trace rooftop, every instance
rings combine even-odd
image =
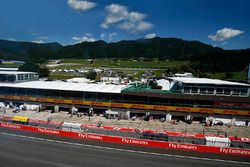
[[[31,72],[17,71],[0,71],[0,74],[7,74],[11,75],[22,74],[30,74],[35,72]]]
[[[59,90],[78,91],[87,92],[91,92],[110,93],[121,93],[121,90],[127,86],[125,85],[113,85],[109,84],[109,85],[104,83],[100,84],[92,83],[91,84],[85,83],[75,83],[59,81],[29,81],[31,82],[15,83],[0,83],[0,87],[10,87],[23,88],[40,89]]]
[[[2,67],[1,66],[0,71],[18,71],[18,68],[6,68]]]
[[[216,79],[203,78],[187,77],[171,77],[169,78],[175,81],[177,81],[188,84],[207,84],[218,85],[222,85],[239,86],[250,86],[249,84],[247,84],[236,82],[227,81]]]

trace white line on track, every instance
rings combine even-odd
[[[151,152],[139,151],[123,149],[108,147],[92,145],[77,143],[68,142],[64,141],[55,140],[42,138],[32,137],[30,136],[20,135],[9,133],[1,132],[0,134],[5,135],[18,137],[31,139],[36,140],[51,142],[63,144],[73,145],[77,146],[81,146],[85,147],[102,149],[119,151],[124,152],[138,153],[151,155],[162,156],[173,157],[177,158],[181,158],[197,160],[213,161],[220,162],[228,163],[241,164],[250,165],[250,163],[249,162],[237,161],[228,160],[218,159],[214,159],[198,157],[187,156],[168,154],[155,153]]]

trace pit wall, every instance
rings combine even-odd
[[[232,148],[227,148],[208,146],[189,144],[176,143],[157,141],[146,140],[131,138],[124,137],[110,136],[95,134],[85,133],[81,133],[65,131],[46,128],[37,127],[22,125],[8,123],[4,122],[0,122],[0,127],[3,128],[13,129],[17,130],[37,133],[65,137],[80,139],[87,140],[92,140],[104,142],[110,142],[122,144],[134,145],[148,147],[154,147],[166,149],[170,149],[183,150],[189,151],[204,152],[221,154],[245,156],[250,157],[250,149]]]

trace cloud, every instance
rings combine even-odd
[[[45,43],[43,40],[34,40],[31,42],[40,44]]]
[[[68,5],[72,8],[76,10],[81,10],[83,11],[88,10],[94,8],[97,4],[93,2],[81,0],[68,0]]]
[[[217,34],[212,34],[207,37],[214,41],[219,41],[221,42],[237,36],[245,32],[243,31],[230,28],[224,28],[219,30],[215,33]]]
[[[145,37],[145,39],[149,39],[157,37],[156,36],[156,34],[154,33],[150,33],[152,34],[147,34]]]
[[[100,36],[101,39],[104,39],[106,35],[105,33],[101,33]]]
[[[146,16],[147,15],[142,13],[133,11],[129,11],[127,6],[124,6],[116,4],[112,4],[105,7],[107,14],[107,15],[105,19],[101,25],[102,28],[106,29],[112,27],[110,26],[114,26],[120,29],[132,32],[132,33],[136,33],[148,30],[152,28],[153,26],[154,25],[146,21],[145,20]]]
[[[81,37],[73,37],[71,38],[77,42],[75,43],[88,42],[95,42],[96,40],[91,34],[87,33],[83,36]]]
[[[9,41],[18,41],[14,38],[8,38]]]
[[[114,39],[117,35],[117,33],[113,32],[114,33],[110,33],[108,36],[109,40],[108,38],[109,41],[113,41]]]

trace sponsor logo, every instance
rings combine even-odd
[[[72,103],[75,104],[83,104],[81,100],[72,100]]]
[[[192,108],[179,107],[177,107],[176,110],[179,111],[190,111],[191,109]]]
[[[230,110],[223,110],[223,114],[238,114],[238,111]]]
[[[166,110],[168,108],[165,106],[153,106],[153,109],[162,110]]]
[[[37,101],[44,102],[48,101],[45,99],[47,98],[37,98]]]
[[[173,143],[169,143],[168,147],[169,145],[169,148],[181,149],[190,150],[197,150],[198,148],[198,147],[194,145],[180,144]]]
[[[56,103],[64,103],[66,101],[58,99],[57,99],[52,100]]]
[[[145,105],[135,104],[134,105],[133,103],[132,108],[145,108]]]
[[[38,132],[40,133],[51,134],[55,135],[59,135],[59,131],[54,130],[50,129],[46,129],[38,128]]]
[[[250,150],[239,149],[225,148],[220,148],[220,152],[222,153],[229,154],[239,154],[246,155],[250,155]]]
[[[134,139],[122,138],[122,143],[133,144],[145,145],[149,145],[150,144],[146,141]]]
[[[6,99],[14,99],[14,96],[5,96]]]
[[[91,102],[91,105],[98,106],[103,106],[103,103],[101,102]]]
[[[89,139],[98,140],[102,140],[103,139],[102,136],[91,134],[86,134],[78,133],[78,137],[85,139]]]
[[[113,103],[112,102],[111,107],[124,107],[124,105],[120,103]]]
[[[214,110],[208,109],[199,109],[199,112],[204,112],[206,113],[209,112],[207,113],[214,112]]]
[[[17,129],[21,129],[21,126],[12,124],[2,123],[0,125],[3,127],[8,128]]]
[[[21,96],[20,100],[29,100],[29,97],[24,97],[26,96],[22,97]]]

